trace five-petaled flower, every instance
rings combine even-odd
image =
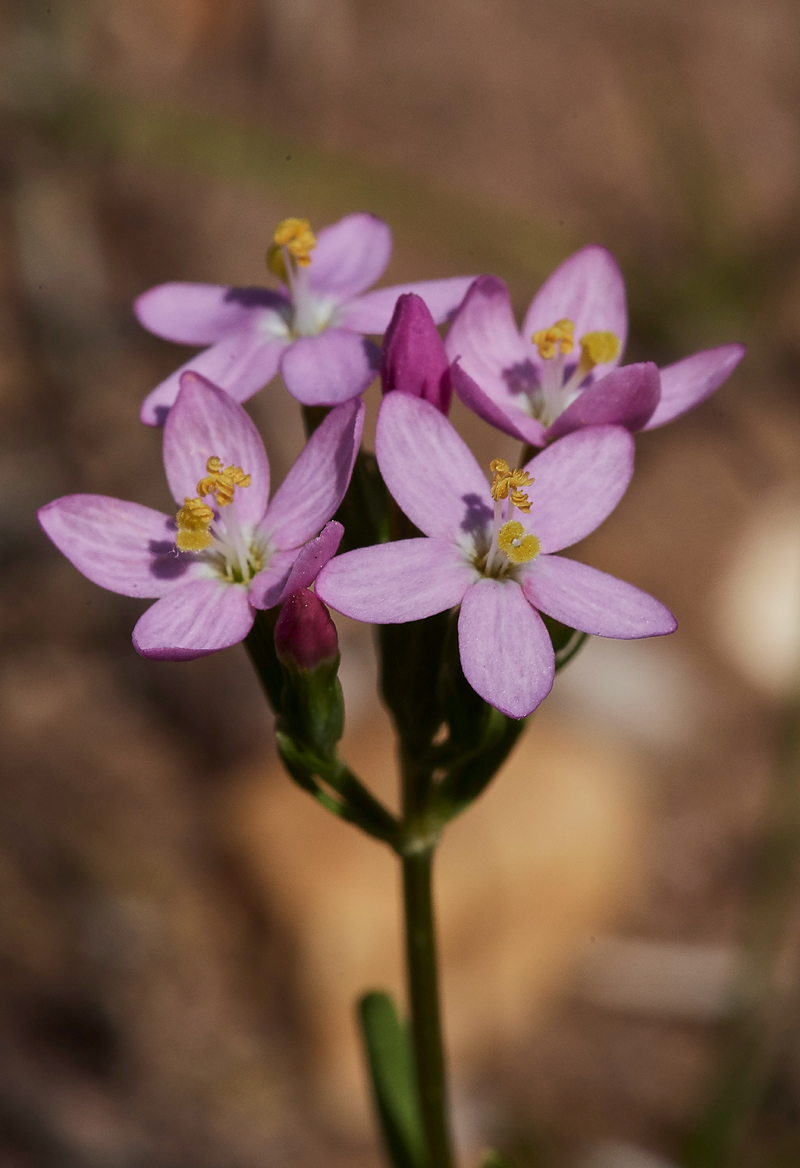
[[[446,340],[453,387],[462,400],[481,417],[505,432],[537,447],[587,425],[618,424],[632,431],[655,428],[669,422],[709,396],[725,381],[745,354],[742,344],[730,344],[699,352],[659,371],[651,362],[618,367],[627,338],[627,308],[623,278],[614,258],[602,247],[590,245],[573,254],[554,271],[531,302],[520,333],[516,326],[506,284],[492,275],[477,278],[456,315]]]
[[[133,634],[134,647],[145,657],[185,661],[240,642],[252,627],[256,609],[271,608],[314,581],[319,569],[337,550],[344,529],[331,519],[347,489],[363,426],[364,403],[354,400],[335,407],[316,430],[270,502],[269,467],[262,440],[245,410],[223,391],[196,374],[186,373],[164,431],[163,456],[167,480],[179,509],[176,519],[140,504],[92,494],[68,495],[41,508],[38,520],[51,540],[86,577],[103,587],[124,595],[157,599],[138,621]]]
[[[148,290],[134,302],[139,322],[152,332],[174,342],[208,346],[153,390],[143,402],[141,417],[146,424],[162,424],[178,393],[180,373],[189,369],[205,375],[241,402],[251,397],[280,371],[288,391],[304,405],[335,405],[360,394],[376,375],[379,350],[365,335],[383,335],[400,294],[414,291],[422,297],[439,324],[450,316],[462,300],[474,277],[460,277],[417,282],[365,292],[385,271],[393,244],[388,224],[369,214],[357,212],[314,234],[305,219],[284,220],[279,226],[268,254],[268,267],[281,281],[280,290],[187,283],[167,283]]]
[[[326,604],[353,618],[374,623],[400,623],[420,619],[461,604],[458,625],[460,656],[465,678],[482,698],[516,719],[530,713],[550,691],[554,676],[554,651],[539,610],[574,628],[605,637],[632,638],[668,634],[677,626],[672,614],[660,602],[635,587],[581,563],[554,554],[590,534],[616,506],[626,489],[633,470],[633,438],[620,426],[589,427],[559,440],[518,471],[495,459],[491,486],[463,440],[439,411],[420,398],[390,392],[381,403],[376,434],[376,452],[382,475],[395,500],[424,536],[351,551],[330,561],[321,571],[315,589]]]

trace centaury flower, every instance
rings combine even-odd
[[[244,409],[223,391],[195,373],[186,373],[164,430],[163,455],[167,480],[178,509],[174,517],[132,502],[87,493],[62,497],[39,510],[39,521],[50,539],[85,576],[106,589],[129,596],[157,599],[135,625],[133,645],[145,657],[185,661],[240,642],[251,629],[256,609],[271,608],[314,580],[321,566],[336,553],[344,529],[331,518],[345,494],[360,441],[364,410],[363,402],[351,401],[333,409],[314,433],[270,502],[269,466],[261,437]]]
[[[400,507],[425,536],[350,551],[325,565],[317,581],[316,592],[326,604],[349,616],[376,624],[410,622],[461,604],[458,625],[460,656],[465,677],[478,694],[509,716],[519,718],[531,712],[549,692],[554,678],[554,652],[539,610],[572,627],[604,637],[631,638],[668,634],[677,626],[672,614],[656,599],[626,583],[586,565],[554,554],[589,535],[612,511],[626,490],[633,468],[633,438],[619,426],[590,427],[560,439],[519,470],[495,459],[490,484],[466,445],[443,415],[425,400],[393,392],[382,401],[377,425],[376,454],[384,480]]]
[[[136,299],[135,312],[142,325],[153,333],[179,343],[208,346],[153,390],[143,402],[141,417],[146,424],[162,424],[177,395],[181,372],[191,369],[211,379],[239,401],[250,398],[280,370],[288,391],[305,405],[335,405],[360,394],[376,376],[380,351],[365,335],[383,335],[400,294],[414,291],[422,297],[439,324],[456,310],[474,277],[430,280],[365,292],[384,273],[393,243],[388,225],[370,214],[358,212],[314,233],[306,219],[288,219],[279,224],[267,256],[268,267],[281,283],[279,289],[229,287],[191,283],[168,283],[153,288]]]
[[[537,447],[585,425],[618,424],[632,431],[660,427],[704,400],[725,381],[745,354],[742,344],[729,344],[695,354],[659,371],[651,362],[619,367],[627,336],[627,308],[623,277],[612,255],[600,246],[588,246],[573,254],[554,271],[531,302],[520,333],[516,325],[506,285],[493,275],[476,279],[453,322],[446,341],[454,390],[471,409],[503,431]]]

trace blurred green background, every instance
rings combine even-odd
[[[690,416],[638,440],[638,476],[616,515],[576,553],[656,594],[676,611],[680,631],[664,645],[591,644],[563,677],[520,755],[535,789],[538,758],[549,759],[553,814],[566,840],[541,888],[534,873],[546,849],[533,821],[512,845],[500,803],[472,810],[473,869],[493,819],[492,862],[527,899],[517,902],[501,938],[486,942],[493,906],[476,907],[467,864],[443,870],[443,918],[461,921],[445,953],[453,1010],[455,1116],[466,1165],[493,1141],[526,1164],[653,1168],[662,1163],[751,1166],[800,1164],[800,1066],[795,693],[800,670],[800,10],[792,0],[561,0],[433,0],[6,0],[0,9],[0,393],[3,402],[2,637],[3,782],[0,786],[0,1163],[7,1168],[374,1166],[380,1157],[362,1105],[332,1081],[357,1059],[348,1015],[329,1028],[321,979],[330,976],[314,906],[335,887],[330,933],[357,902],[353,947],[383,916],[365,894],[345,826],[311,846],[301,828],[323,812],[287,806],[258,689],[240,649],[184,666],[141,662],[128,639],[140,605],[95,589],[54,552],[35,525],[35,508],[62,493],[91,490],[168,508],[157,433],[138,424],[140,398],[185,355],[139,329],[129,307],[138,292],[167,279],[260,284],[271,231],[284,215],[306,215],[316,227],[363,208],[388,219],[396,241],[387,281],[493,271],[508,281],[520,314],[545,274],[576,247],[595,240],[615,251],[627,279],[633,326],[628,358],[669,362],[702,347],[745,340],[749,356],[729,384]],[[375,761],[369,634],[342,623],[354,750]],[[303,442],[296,405],[276,383],[251,402],[279,479]],[[454,416],[482,458],[509,447],[459,408]],[[599,859],[571,901],[580,833],[592,829]],[[559,794],[574,741],[585,744],[574,805]],[[356,990],[374,975],[368,960],[339,954]],[[542,897],[554,906],[545,925],[536,916]],[[615,759],[630,778],[614,787]]]

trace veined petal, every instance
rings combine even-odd
[[[346,327],[361,333],[380,335],[385,332],[400,296],[411,293],[420,296],[430,311],[436,324],[441,324],[453,316],[474,280],[475,276],[466,276],[420,281],[378,289],[362,296],[341,307],[341,318]]]
[[[206,578],[190,581],[156,602],[138,621],[133,632],[133,644],[139,655],[160,660],[182,661],[204,656],[242,641],[250,630],[254,619],[254,611],[248,601],[246,589],[242,585],[228,584],[218,579]]]
[[[344,533],[344,528],[338,521],[330,521],[323,529],[319,536],[305,544],[298,553],[286,582],[277,602],[281,603],[294,593],[307,588],[313,583],[324,566],[336,555]]]
[[[526,598],[536,608],[569,626],[599,636],[624,639],[631,639],[669,634],[678,626],[675,618],[663,604],[650,595],[627,583],[582,563],[553,555],[542,555],[521,570],[521,585]]]
[[[530,305],[523,326],[523,338],[528,339],[537,331],[548,328],[560,320],[567,319],[573,322],[576,344],[586,332],[609,331],[614,333],[620,341],[620,352],[613,361],[597,367],[601,374],[619,363],[627,338],[627,307],[624,280],[615,259],[607,249],[596,245],[590,245],[579,250],[565,260],[544,283]]]
[[[343,218],[336,223],[321,229],[317,235],[317,245],[311,253],[311,263],[308,269],[309,284],[312,289],[333,295],[341,302],[359,295],[379,279],[385,269],[391,255],[392,245],[391,230],[384,221],[369,213],[355,213]]]
[[[313,433],[271,501],[261,527],[275,547],[283,550],[298,548],[318,533],[336,511],[347,489],[360,442],[365,409],[362,401],[355,399],[334,408]]]
[[[177,343],[203,345],[213,344],[252,316],[266,308],[276,310],[288,310],[289,304],[286,298],[278,293],[265,288],[251,287],[228,287],[208,284],[171,282],[158,285],[139,296],[134,302],[134,313],[141,324],[150,332]]]
[[[243,408],[222,390],[194,372],[187,372],[182,376],[180,393],[164,427],[163,456],[167,480],[176,502],[181,505],[186,497],[196,497],[198,481],[207,474],[206,465],[209,457],[218,456],[226,467],[232,464],[240,468],[253,479],[248,487],[235,489],[235,505],[240,523],[256,526],[265,513],[269,496],[269,467],[263,443],[256,427]]]
[[[643,428],[648,430],[661,426],[679,416],[704,400],[724,383],[741,361],[745,353],[745,345],[731,344],[696,353],[661,370],[661,398],[652,416]]]
[[[360,395],[374,379],[379,368],[380,352],[374,343],[347,329],[329,328],[315,336],[302,337],[295,341],[284,351],[280,363],[280,370],[287,389],[303,405],[337,405]]]
[[[446,350],[451,362],[456,361],[487,395],[504,408],[518,408],[522,395],[539,385],[538,354],[530,341],[521,337],[515,321],[507,287],[503,281],[493,276],[481,276],[475,280],[456,315],[445,342]]]
[[[484,392],[474,379],[455,360],[450,369],[450,377],[453,388],[462,402],[480,417],[503,432],[535,446],[543,446],[545,442],[545,429],[539,421],[531,417],[522,410],[504,400],[502,404]]]
[[[592,532],[614,509],[625,492],[633,472],[634,442],[630,432],[618,426],[592,426],[587,429],[576,431],[558,440],[531,460],[524,469],[535,478],[534,485],[526,489],[532,508],[523,524],[539,538],[542,553],[553,552],[572,545]]]
[[[554,654],[549,635],[538,613],[529,605],[518,583],[484,578],[470,588],[462,600],[458,626],[460,658],[465,678],[482,698],[510,717],[521,718],[530,713],[551,692],[554,676]]]
[[[633,432],[641,430],[658,405],[660,393],[659,371],[652,362],[629,365],[612,371],[586,388],[572,404],[566,408],[547,431],[548,441],[586,426],[605,424],[620,425]]]
[[[274,551],[266,567],[251,580],[248,593],[250,602],[255,608],[262,609],[272,608],[279,602],[298,556],[298,548],[286,551]]]
[[[472,453],[445,417],[426,401],[400,393],[391,393],[384,396],[379,412],[376,430],[376,455],[383,477],[390,492],[407,516],[426,535],[456,540],[491,523],[493,506],[488,483]]]
[[[228,332],[212,346],[192,357],[148,394],[142,405],[140,417],[146,425],[163,425],[170,409],[178,396],[182,374],[190,371],[198,373],[222,388],[237,401],[247,400],[267,384],[277,372],[280,358],[289,340],[270,336],[262,315],[256,322],[249,320]],[[281,326],[276,316],[276,328]]]
[[[98,495],[78,494],[59,498],[40,509],[38,515],[41,526],[53,543],[80,572],[99,586],[126,596],[149,598],[163,597],[192,577],[198,567],[191,558],[180,554],[175,547],[175,524],[173,519],[159,512],[136,503]]]
[[[351,551],[330,561],[318,576],[315,591],[325,603],[346,615],[361,621],[377,624],[403,623],[424,618],[457,605],[478,574],[450,540],[417,538],[376,545]]]

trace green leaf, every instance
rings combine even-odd
[[[358,1012],[365,1045],[375,1104],[388,1156],[394,1168],[429,1168],[423,1133],[411,1042],[407,1030],[400,1020],[391,996],[382,992],[370,992],[360,998]]]

